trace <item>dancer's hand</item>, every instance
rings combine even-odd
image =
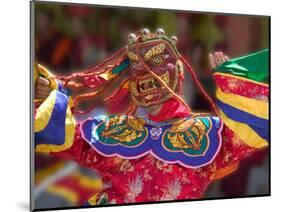
[[[47,98],[49,95],[51,91],[52,90],[50,86],[50,82],[46,79],[42,77],[38,77],[35,83],[35,99],[43,99],[43,100]]]
[[[210,64],[213,69],[220,65],[221,64],[229,60],[228,56],[224,54],[224,53],[220,51],[221,52],[217,52],[211,53],[209,54],[209,58]]]

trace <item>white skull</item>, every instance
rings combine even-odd
[[[150,133],[152,139],[155,140],[159,139],[159,138],[162,133],[162,128],[153,128],[155,127],[151,128]]]

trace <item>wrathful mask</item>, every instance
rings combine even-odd
[[[164,31],[161,29],[157,29],[155,34],[150,33],[148,29],[143,29],[138,37],[134,34],[129,34],[129,44],[127,48],[127,54],[130,61],[129,74],[129,87],[131,95],[136,105],[143,107],[147,107],[152,105],[159,104],[164,102],[173,96],[173,92],[180,95],[183,78],[183,66],[176,48],[177,37],[173,37],[169,38],[164,35]]]

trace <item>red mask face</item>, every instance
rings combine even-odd
[[[139,56],[141,57],[144,63],[148,66],[151,71],[161,78],[164,83],[171,89],[178,94],[180,93],[181,83],[182,83],[181,79],[183,69],[182,64],[175,49],[168,40],[161,38],[152,38],[142,42],[138,43],[139,55],[137,53],[136,45],[129,46],[127,54],[130,60],[130,82],[129,86],[132,97],[137,106],[146,107],[153,105],[162,103],[172,97],[172,95],[165,86],[160,83],[159,80],[154,77],[140,61]]]

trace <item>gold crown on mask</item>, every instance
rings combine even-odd
[[[138,41],[143,42],[144,42],[148,40],[155,39],[163,39],[167,41],[174,47],[176,47],[176,44],[178,40],[176,36],[171,36],[169,39],[169,37],[165,35],[165,31],[161,28],[157,28],[155,33],[151,33],[149,29],[145,28],[141,30],[140,31],[140,36],[139,34],[140,40]],[[136,34],[132,33],[130,33],[128,37],[128,41],[129,45],[130,46],[135,44],[138,38]]]
[[[155,33],[151,33],[149,29],[145,28],[137,32],[137,35],[133,33],[130,33],[128,37],[128,42],[129,44],[127,50],[127,54],[130,60],[131,59],[133,61],[137,61],[138,59],[137,55],[128,50],[132,47],[136,45],[137,43],[141,44],[143,43],[156,41],[161,40],[165,41],[165,44],[160,44],[152,49],[155,50],[161,50],[163,46],[161,45],[165,45],[164,48],[168,45],[174,52],[177,57],[179,57],[179,54],[177,49],[176,46],[178,40],[176,36],[173,36],[169,37],[165,35],[165,31],[161,28],[157,28]]]

